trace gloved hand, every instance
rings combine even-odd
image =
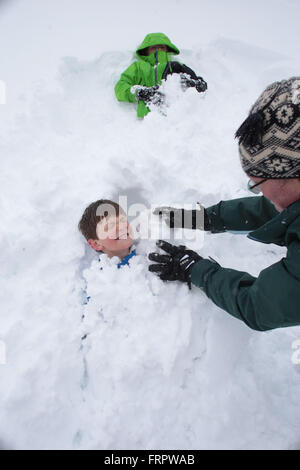
[[[169,254],[166,255],[162,255],[158,253],[154,252],[148,255],[149,260],[154,261],[158,264],[149,265],[148,271],[158,273],[161,280],[170,281],[178,280],[187,283],[191,290],[191,277],[190,272],[194,264],[203,259],[200,255],[193,251],[188,249],[184,246],[176,246],[162,240],[158,240],[155,244]]]
[[[159,106],[165,103],[165,95],[161,92],[157,90],[154,95],[152,99],[151,98],[151,103]]]
[[[196,89],[199,93],[202,92],[206,91],[207,87],[207,84],[202,77],[197,77],[197,79],[193,79],[189,76],[185,74],[181,74],[181,84],[184,89],[190,88],[191,87],[195,87]]]
[[[201,92],[205,92],[207,89],[207,84],[205,80],[201,77],[197,77],[196,86],[195,84],[196,89],[199,93]]]
[[[196,229],[203,230],[209,230],[209,222],[204,207],[198,203],[200,207],[200,210],[188,210],[181,208],[180,209],[168,206],[164,206],[158,207],[154,209],[153,214],[161,216],[169,227],[172,228]]]
[[[157,90],[160,88],[156,85],[157,86],[149,87],[137,87],[135,94],[137,101],[143,101],[147,103],[160,104],[162,103],[164,98],[164,94]]]

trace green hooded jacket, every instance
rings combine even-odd
[[[276,328],[300,325],[300,199],[280,213],[275,208],[264,196],[244,198],[228,201],[223,201],[206,209],[212,232],[237,231],[250,231],[248,237],[253,240],[268,244],[272,243],[287,247],[287,255],[278,262],[261,271],[257,278],[252,276],[248,273],[222,267],[218,264],[206,259],[195,264],[191,273],[191,279],[193,284],[203,289],[207,295],[217,305],[235,317],[245,322],[250,328],[262,331]]]
[[[135,95],[131,93],[131,87],[135,85],[140,85],[149,87],[161,84],[162,76],[168,62],[170,62],[172,58],[172,54],[178,55],[180,52],[176,46],[172,44],[169,38],[162,33],[151,33],[146,36],[141,45],[137,48],[136,52],[138,59],[124,71],[115,87],[115,92],[116,96],[119,101],[136,102]],[[168,52],[161,51],[157,51],[157,65],[155,68],[155,54],[154,52],[148,56],[144,55],[145,49],[150,46],[154,46],[157,45],[166,45],[168,48]],[[143,101],[138,101],[137,111],[138,117],[144,117],[149,111],[149,109]]]

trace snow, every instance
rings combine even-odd
[[[299,365],[292,363],[293,345],[300,337],[300,327],[257,333],[212,304],[200,290],[177,283],[164,284],[147,270],[147,253],[155,247],[155,237],[137,243],[137,256],[130,260],[130,267],[117,268],[115,261],[90,251],[76,228],[85,206],[96,199],[127,197],[127,204],[143,203],[146,215],[154,205],[213,204],[220,200],[248,196],[247,180],[240,167],[234,133],[263,88],[273,81],[297,75],[299,1],[237,2],[233,0],[204,2],[155,2],[145,15],[139,2],[61,1],[16,0],[0,8],[1,49],[3,60],[0,78],[6,85],[6,104],[0,104],[1,164],[1,305],[0,350],[5,349],[6,364],[0,364],[1,391],[0,447],[16,449],[177,449],[299,449]],[[112,88],[125,68],[131,63],[134,47],[151,31],[165,31],[181,50],[180,59],[208,81],[208,93],[199,96],[193,88],[181,93],[175,76],[163,86],[168,99],[167,117],[153,110],[143,121],[137,119],[135,105],[117,102]],[[184,242],[204,256],[211,256],[224,266],[256,274],[285,255],[285,249],[255,243],[243,235],[223,234],[195,237],[188,231]],[[150,227],[157,228],[157,220],[153,219]],[[84,295],[92,296],[85,306]]]

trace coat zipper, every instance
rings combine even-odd
[[[156,86],[158,81],[157,77],[157,73],[158,57],[158,53],[159,52],[155,51],[155,65],[154,69],[155,73],[155,84]]]

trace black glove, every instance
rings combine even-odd
[[[201,210],[187,210],[182,208],[180,209],[168,206],[164,206],[158,207],[154,209],[153,214],[161,216],[170,228],[196,229],[203,230],[210,230],[210,222],[204,207],[198,203]]]
[[[168,253],[168,255],[164,255],[154,252],[148,255],[149,260],[154,261],[159,264],[149,265],[148,271],[158,273],[161,280],[170,281],[178,280],[187,283],[191,290],[191,279],[190,271],[194,264],[203,259],[202,257],[192,250],[188,250],[185,246],[175,246],[162,240],[157,240],[156,245]]]
[[[164,95],[157,89],[160,88],[156,85],[157,86],[149,87],[142,87],[137,89],[135,95],[137,100],[139,101],[143,101],[147,103],[160,104],[163,102]]]
[[[151,98],[151,103],[159,106],[165,103],[165,95],[161,92],[160,91],[156,91],[152,99]]]
[[[197,77],[196,83],[195,85],[196,89],[199,93],[201,92],[205,92],[207,89],[207,84],[205,80],[201,77]]]
[[[196,79],[190,78],[192,77],[185,75],[187,74],[181,74],[181,82],[182,86],[184,89],[192,87],[195,87],[196,89],[199,93],[202,92],[206,91],[207,87],[207,84],[202,77],[197,77]]]

